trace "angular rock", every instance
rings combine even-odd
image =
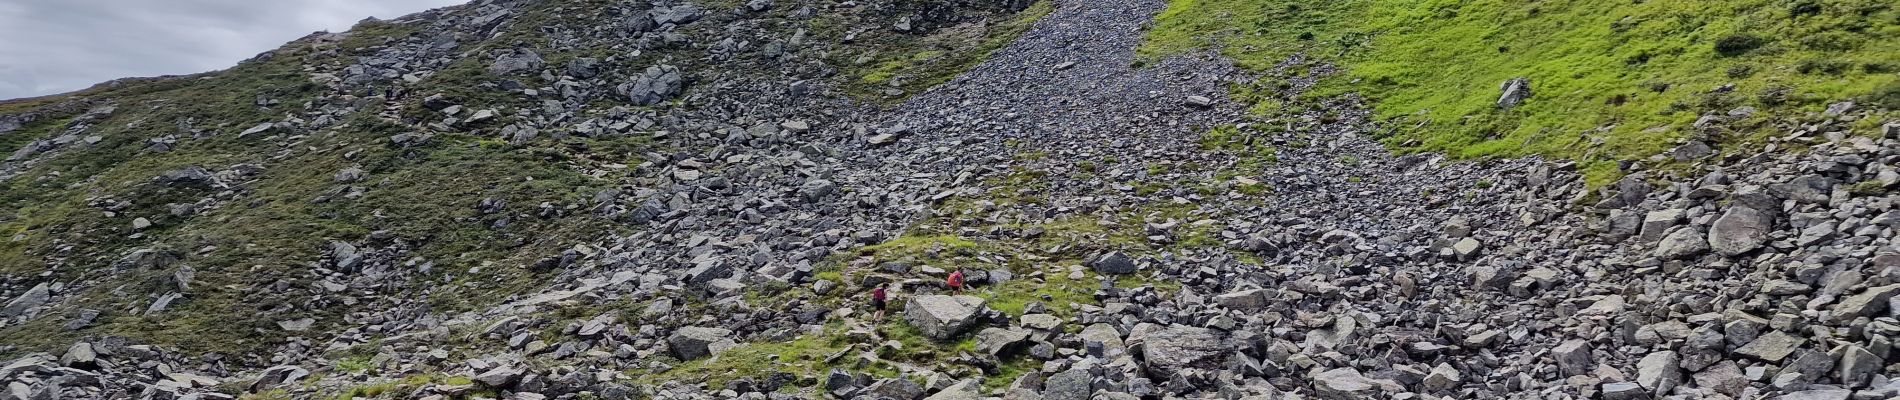
[[[506,366],[498,366],[479,374],[472,378],[473,381],[480,383],[489,387],[500,388],[505,388],[510,386],[519,381],[527,371]]]
[[[978,297],[969,296],[920,295],[911,297],[905,308],[905,317],[908,322],[926,336],[938,340],[946,340],[956,337],[975,324],[985,309],[986,300]]]
[[[1565,377],[1588,374],[1592,371],[1593,365],[1591,351],[1588,341],[1578,339],[1567,341],[1554,348],[1551,353],[1552,357],[1556,360],[1560,373]]]
[[[1777,330],[1767,332],[1745,345],[1735,350],[1735,353],[1748,356],[1770,362],[1779,362],[1800,347],[1807,340],[1792,336]]]
[[[1241,311],[1258,311],[1266,307],[1268,303],[1267,296],[1272,292],[1266,289],[1250,289],[1223,294],[1215,297],[1215,302],[1226,308]]]
[[[515,49],[499,56],[490,65],[489,72],[496,75],[510,75],[521,72],[528,72],[539,69],[545,65],[545,61],[534,51],[527,49]]]
[[[249,388],[254,392],[260,392],[271,389],[283,384],[298,382],[309,375],[309,370],[293,365],[281,365],[265,369],[260,376]]]
[[[1663,237],[1654,253],[1656,257],[1669,260],[1693,258],[1709,251],[1711,246],[1701,230],[1693,227],[1687,227],[1674,231]]]
[[[1314,375],[1311,379],[1315,393],[1319,399],[1344,400],[1373,399],[1380,392],[1381,386],[1378,382],[1364,376],[1358,371],[1349,367],[1342,367],[1321,372]]]
[[[1210,369],[1218,367],[1230,351],[1222,342],[1222,335],[1217,331],[1205,328],[1175,324],[1144,335],[1141,345],[1141,351],[1145,365],[1155,377],[1165,377],[1187,368]]]
[[[1650,352],[1637,363],[1637,371],[1636,382],[1657,395],[1667,393],[1682,382],[1681,360],[1677,353],[1673,351]]]
[[[1501,95],[1495,104],[1502,109],[1510,109],[1520,105],[1532,96],[1531,83],[1528,78],[1521,77],[1508,80],[1500,85]]]
[[[645,106],[658,104],[664,102],[681,93],[684,81],[680,69],[669,65],[654,65],[648,67],[643,73],[635,76],[631,82],[620,85],[615,90],[624,95],[635,105]]]
[[[976,335],[976,350],[981,353],[999,357],[1003,357],[1025,345],[1030,335],[1029,331],[1019,329],[985,328]]]
[[[1850,388],[1858,388],[1866,386],[1871,378],[1882,369],[1885,364],[1881,358],[1860,345],[1848,344],[1841,349],[1841,356],[1837,371],[1839,375],[1840,382]]]
[[[799,192],[800,197],[805,201],[809,203],[817,203],[829,196],[837,190],[837,184],[831,181],[822,179],[814,179],[807,182],[800,187]]]
[[[885,398],[903,400],[914,400],[922,397],[925,392],[925,388],[913,381],[902,377],[883,379],[867,387],[860,395],[870,398],[879,399]]]
[[[1900,294],[1900,284],[1895,284],[1870,288],[1860,293],[1844,298],[1833,308],[1831,316],[1834,323],[1845,323],[1862,316],[1874,317],[1888,308],[1891,300]]]
[[[1814,390],[1804,390],[1790,393],[1780,396],[1775,400],[1847,400],[1853,394],[1853,390],[1835,389],[1816,389]]]
[[[1644,388],[1639,384],[1631,382],[1614,382],[1602,384],[1601,391],[1603,400],[1637,400],[1650,399],[1650,391]]]
[[[1053,331],[1062,326],[1062,322],[1061,318],[1046,314],[1025,314],[1020,318],[1020,322],[1023,327],[1047,331]]]
[[[1683,217],[1685,211],[1681,209],[1669,209],[1649,212],[1644,217],[1641,229],[1640,240],[1647,242],[1653,242],[1663,238],[1669,229],[1675,227]]]
[[[1461,260],[1469,260],[1476,256],[1482,248],[1482,242],[1470,237],[1465,237],[1452,245],[1451,249],[1456,257]]]
[[[78,342],[73,345],[64,353],[60,359],[60,365],[68,367],[84,369],[89,369],[95,366],[98,355],[95,351],[92,344],[87,342]]]
[[[1769,233],[1775,230],[1775,214],[1737,205],[1737,207],[1731,207],[1718,218],[1713,226],[1708,227],[1708,246],[1722,256],[1739,256],[1769,243]]]
[[[1712,389],[1730,396],[1736,396],[1749,385],[1749,381],[1740,367],[1735,362],[1723,362],[1692,375],[1697,387]]]
[[[0,308],[0,317],[13,317],[22,315],[45,304],[50,300],[51,292],[47,283],[39,283],[8,302],[4,308]]]
[[[1136,272],[1137,267],[1133,259],[1127,255],[1118,251],[1104,254],[1096,258],[1090,263],[1090,267],[1099,273],[1111,275],[1124,275]]]
[[[668,348],[677,359],[689,361],[711,356],[730,348],[736,347],[736,343],[730,338],[733,334],[732,330],[706,327],[683,327],[676,330],[667,340]]]
[[[1045,390],[1041,393],[1043,400],[1090,400],[1094,390],[1092,386],[1093,375],[1086,369],[1082,368],[1074,368],[1051,375],[1044,384]]]
[[[953,384],[949,387],[942,390],[937,393],[925,398],[925,400],[981,400],[983,397],[981,392],[982,386],[979,381],[972,379],[966,379]]]
[[[1457,388],[1462,382],[1461,372],[1446,363],[1438,363],[1423,380],[1423,385],[1427,391],[1436,392],[1449,390]]]

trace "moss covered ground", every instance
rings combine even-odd
[[[1337,64],[1343,71],[1323,78],[1309,98],[1358,93],[1394,128],[1384,140],[1402,150],[1443,152],[1464,157],[1544,155],[1580,160],[1596,185],[1615,178],[1616,161],[1639,160],[1665,150],[1692,135],[1688,127],[1702,115],[1751,106],[1759,112],[1730,126],[1738,128],[1707,139],[1718,145],[1756,143],[1769,136],[1785,135],[1773,121],[1812,116],[1834,102],[1853,100],[1890,109],[1900,108],[1900,4],[1877,0],[1666,0],[1627,2],[1568,0],[1528,2],[1500,0],[1347,0],[1327,3],[1278,0],[1173,0],[1155,22],[1140,53],[1147,59],[1212,48],[1246,68],[1272,70],[1297,53],[1312,62]],[[1531,79],[1534,95],[1527,103],[1507,110],[1496,106],[1501,84],[1518,76]],[[1853,124],[1858,134],[1872,134],[1878,123]]]

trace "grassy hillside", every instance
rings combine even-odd
[[[0,115],[36,115],[22,130],[0,137],[0,159],[32,143],[74,131],[92,141],[33,156],[31,162],[0,163],[12,177],[0,181],[0,284],[19,290],[40,282],[67,282],[53,306],[24,323],[0,326],[0,337],[19,338],[0,346],[0,355],[63,349],[82,336],[117,336],[191,353],[258,354],[295,336],[322,338],[357,324],[347,318],[354,311],[390,309],[413,298],[436,314],[477,310],[545,287],[560,271],[534,266],[544,257],[642,227],[592,214],[604,189],[647,186],[642,172],[627,168],[688,141],[658,139],[649,131],[602,135],[546,135],[520,142],[499,139],[501,126],[532,118],[554,119],[542,97],[503,88],[524,78],[490,72],[493,51],[532,45],[554,71],[581,57],[602,60],[601,70],[637,70],[656,64],[677,65],[688,75],[685,90],[694,95],[725,90],[729,82],[821,77],[866,100],[891,101],[912,95],[975,65],[1052,8],[1025,1],[967,4],[938,0],[862,2],[801,17],[800,6],[739,13],[744,1],[696,1],[707,10],[703,20],[674,29],[689,42],[634,51],[636,39],[623,36],[612,1],[568,0],[527,3],[490,38],[465,41],[440,58],[401,56],[428,71],[399,86],[415,95],[391,99],[363,87],[337,88],[319,78],[394,50],[431,43],[448,29],[429,18],[363,22],[341,37],[311,36],[227,70],[182,77],[122,80],[63,95],[0,102]],[[691,117],[700,109],[732,106],[736,95],[679,96],[663,104],[637,106],[603,88],[550,133],[624,109],[656,119],[663,113]],[[332,270],[327,251],[338,241],[387,257],[388,276],[362,288],[331,290],[361,273]],[[805,38],[782,47],[785,57],[762,56],[770,46],[756,46],[730,58],[708,57],[708,49],[737,25],[757,26],[763,37]],[[499,116],[491,123],[434,128],[443,115],[422,103],[436,93],[471,110],[495,109]],[[194,166],[222,175],[225,186],[160,184],[155,177]],[[849,43],[842,39],[855,29],[884,28],[903,15],[946,8],[902,34],[876,29]],[[139,249],[153,251],[175,261],[142,268],[119,268],[117,261]],[[172,293],[183,295],[162,312],[144,312],[155,300]],[[262,134],[241,137],[238,133],[265,122],[285,124]],[[66,329],[87,310],[98,311],[96,320],[81,329]],[[308,331],[289,331],[278,322],[313,319]],[[393,142],[399,133],[416,141]]]
[[[1358,93],[1370,99],[1379,116],[1395,123],[1388,142],[1406,149],[1445,152],[1460,156],[1517,156],[1539,154],[1580,159],[1597,184],[1617,176],[1614,160],[1641,159],[1673,147],[1701,115],[1750,106],[1760,111],[1708,139],[1717,145],[1757,141],[1768,135],[1786,135],[1770,122],[1823,111],[1830,103],[1846,100],[1900,109],[1900,11],[1894,3],[1877,0],[1664,0],[1631,2],[1466,0],[1352,0],[1319,3],[1282,0],[1174,0],[1154,25],[1141,54],[1149,58],[1212,47],[1249,68],[1266,71],[1297,53],[1342,66],[1343,72],[1326,78],[1310,96]],[[1495,106],[1502,82],[1519,77],[1531,79],[1534,96],[1521,106],[1507,110]],[[1859,133],[1872,133],[1890,113],[1851,125]]]

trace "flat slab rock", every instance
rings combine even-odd
[[[972,296],[922,295],[912,297],[907,304],[905,310],[906,320],[928,337],[938,340],[945,340],[956,337],[972,327],[986,306],[986,299]]]

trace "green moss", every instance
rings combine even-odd
[[[1158,18],[1139,54],[1152,59],[1212,47],[1249,68],[1267,71],[1297,52],[1341,65],[1344,72],[1323,80],[1302,102],[1356,92],[1371,100],[1378,117],[1400,128],[1385,141],[1411,151],[1439,151],[1462,157],[1545,155],[1582,160],[1593,185],[1611,181],[1621,173],[1600,163],[1644,158],[1668,149],[1700,114],[1746,105],[1760,108],[1765,116],[1794,117],[1822,109],[1829,101],[1882,98],[1880,88],[1895,85],[1900,77],[1884,70],[1900,49],[1900,12],[1891,3],[1873,0],[1783,1],[1778,0],[1598,2],[1576,0],[1525,2],[1498,0],[1353,0],[1315,3],[1286,0],[1173,0]],[[1495,106],[1501,83],[1520,76],[1531,79],[1534,96],[1521,106],[1506,110]],[[1730,83],[1737,93],[1758,93],[1770,88],[1787,88],[1790,93],[1765,100],[1707,94]],[[1759,140],[1757,132],[1740,132],[1717,139],[1720,144],[1743,144]],[[1258,108],[1278,108],[1278,100],[1260,100]],[[1773,124],[1761,124],[1752,129],[1772,129]]]
[[[1850,187],[1850,190],[1853,194],[1863,196],[1874,196],[1883,194],[1888,192],[1888,186],[1876,180],[1870,180],[1861,182]]]
[[[352,387],[335,394],[334,399],[341,400],[348,400],[361,398],[382,399],[393,399],[410,398],[422,387],[430,385],[465,386],[475,384],[470,378],[459,376],[448,376],[437,374],[420,374],[371,384]],[[489,398],[498,394],[493,389],[478,389],[465,394],[463,398]]]
[[[687,362],[659,373],[637,373],[635,380],[647,384],[656,384],[668,381],[703,382],[710,388],[722,388],[732,380],[742,378],[757,378],[773,372],[801,373],[811,375],[829,369],[823,362],[824,358],[848,346],[842,335],[804,335],[795,340],[784,342],[749,343],[734,349],[728,350],[712,358]]]

